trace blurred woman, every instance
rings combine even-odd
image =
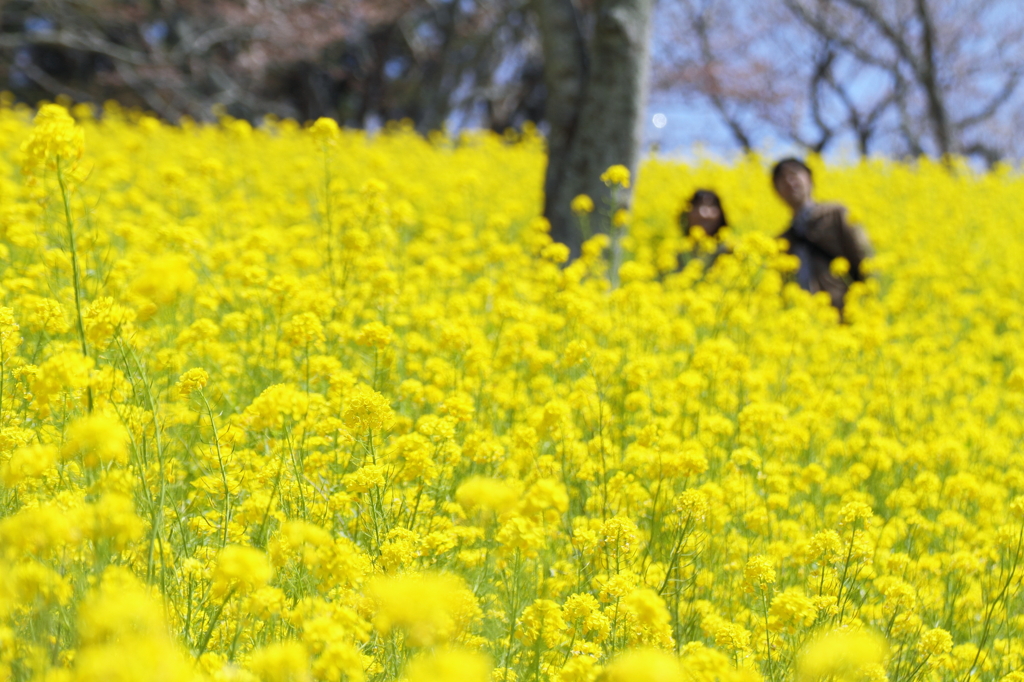
[[[680,226],[683,233],[685,247],[679,255],[679,270],[693,259],[698,258],[703,261],[705,269],[709,268],[720,255],[731,251],[721,240],[721,230],[729,225],[720,197],[716,192],[705,189],[698,189],[690,199],[686,209],[680,216]]]
[[[715,191],[699,189],[692,195],[687,208],[680,217],[681,226],[685,236],[689,236],[693,227],[701,227],[707,237],[716,237],[721,228],[726,227],[728,223],[720,198]]]

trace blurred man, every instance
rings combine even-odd
[[[789,227],[780,237],[789,243],[789,252],[799,258],[800,263],[796,278],[798,285],[813,294],[823,290],[828,293],[834,306],[842,313],[845,295],[852,281],[863,281],[865,277],[861,269],[863,260],[872,253],[870,242],[862,228],[848,224],[846,207],[832,203],[815,203],[813,196],[813,183],[811,170],[802,160],[790,157],[780,161],[773,167],[772,176],[774,187],[780,198],[792,209],[793,217]],[[849,266],[832,262],[843,257]]]

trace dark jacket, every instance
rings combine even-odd
[[[789,253],[799,257],[802,253],[809,258],[810,276],[806,286],[812,294],[821,291],[827,292],[836,308],[842,311],[845,296],[851,281],[863,281],[865,276],[861,269],[863,260],[873,254],[871,245],[863,229],[848,222],[846,208],[837,204],[824,203],[813,205],[807,218],[803,236],[799,235],[793,222],[780,237],[789,243]],[[831,262],[840,257],[846,258],[850,265],[849,272],[844,276],[836,276],[830,269]]]

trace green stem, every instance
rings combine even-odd
[[[224,599],[219,605],[212,617],[210,622],[200,642],[196,656],[197,660],[206,650],[214,630],[228,602],[236,590],[233,586],[226,595]]]
[[[62,196],[69,247],[71,255],[73,280],[73,286],[76,314],[76,320],[82,355],[89,358],[81,306],[81,279],[77,251],[74,223],[72,216],[70,197],[64,177],[62,165],[58,158],[57,167],[57,177]],[[90,413],[93,408],[93,399],[91,386],[87,390],[87,408]]]
[[[768,676],[769,680],[774,680],[774,666],[771,653],[771,640],[770,635],[768,606],[766,589],[763,585],[761,588],[762,602],[765,623],[766,653],[768,665]]]
[[[199,390],[199,394],[203,401],[211,425],[215,447],[217,455],[224,491],[223,530],[223,534],[222,547],[226,547],[228,542],[228,529],[230,509],[230,494],[227,476],[219,440],[219,436],[211,406],[203,392]]]

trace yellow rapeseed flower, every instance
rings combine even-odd
[[[247,667],[264,682],[307,682],[312,679],[308,655],[305,648],[300,642],[287,641],[271,644],[254,652]]]
[[[585,215],[593,212],[594,208],[593,200],[587,195],[582,194],[575,197],[571,202],[570,207],[573,212],[579,215]]]
[[[205,369],[201,368],[193,368],[188,370],[179,377],[176,385],[180,396],[187,397],[196,391],[200,391],[207,385],[209,378]]]
[[[403,679],[407,682],[487,682],[490,678],[491,664],[487,657],[479,653],[462,649],[443,649],[436,652],[421,654],[410,660]]]
[[[600,178],[603,183],[609,186],[619,186],[626,188],[630,188],[630,173],[628,168],[623,165],[613,165],[602,174]]]
[[[874,667],[884,662],[887,648],[885,642],[880,636],[864,631],[833,631],[815,639],[800,652],[797,664],[797,682],[813,682],[819,680],[834,680],[848,682],[871,679]]]
[[[877,255],[859,266],[869,279],[851,284],[843,314],[794,282],[799,262],[776,237],[791,220],[758,156],[694,163],[651,157],[633,175],[617,167],[604,176],[614,204],[627,182],[635,189],[616,235],[595,234],[574,261],[541,215],[545,142],[532,126],[508,137],[480,131],[420,136],[406,123],[391,123],[373,135],[270,117],[256,124],[221,114],[216,122],[170,124],[111,103],[95,114],[45,107],[35,119],[0,95],[0,577],[0,675],[54,680],[185,679],[442,679],[487,676],[486,666],[410,663],[456,650],[490,658],[493,681],[597,682],[599,676],[698,681],[999,677],[1024,659],[1024,617],[1017,615],[1024,508],[1024,279],[1024,219],[1016,209],[1024,178],[1004,168],[974,173],[965,166],[877,159],[847,167],[811,158],[819,200],[843,202],[871,236]],[[727,206],[731,228],[713,239],[679,228],[679,205],[698,188],[715,188]],[[887,632],[890,659],[850,633]],[[679,653],[668,658],[627,653],[642,646]],[[70,186],[67,222],[55,168]],[[81,172],[82,138],[89,138],[90,173]],[[585,222],[596,201],[570,205]],[[815,639],[828,627],[850,639]],[[851,279],[841,260],[832,275]]]
[[[663,651],[648,649],[639,649],[624,653],[613,660],[604,671],[603,678],[609,682],[681,682],[686,679],[679,661],[676,657]]]
[[[265,554],[254,548],[237,545],[229,545],[220,552],[212,576],[212,587],[214,594],[220,597],[230,594],[246,594],[266,584],[273,575],[273,570]]]
[[[21,151],[24,157],[23,166],[25,173],[31,175],[46,170],[57,170],[59,165],[66,170],[72,170],[84,154],[84,130],[75,121],[64,107],[56,104],[47,104],[40,108],[35,117],[32,133],[22,146]]]
[[[108,412],[96,412],[72,422],[68,428],[66,439],[61,449],[62,456],[66,459],[74,457],[79,458],[86,467],[92,467],[114,463],[124,464],[128,461],[130,436],[119,418],[115,415]]]

